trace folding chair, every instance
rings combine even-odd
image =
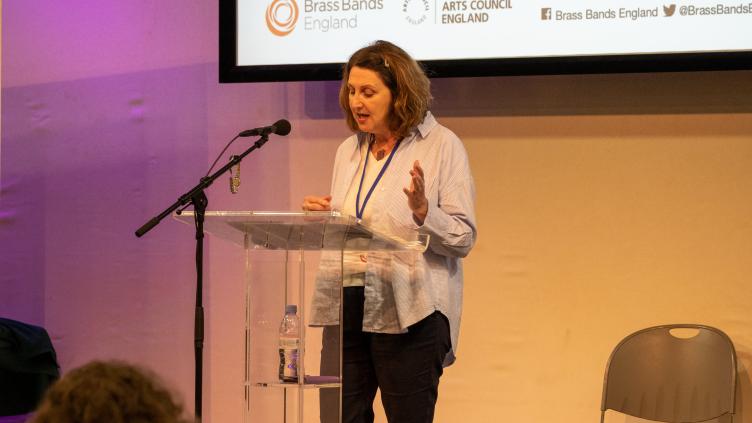
[[[601,423],[603,423],[607,409],[644,419],[675,423],[701,422],[713,419],[722,419],[732,422],[735,409],[735,395],[737,379],[736,356],[732,341],[724,332],[712,327],[693,324],[677,324],[652,327],[638,331],[626,337],[615,347],[608,361],[604,382],[601,410]],[[680,333],[688,329],[696,331],[695,336],[683,337]]]

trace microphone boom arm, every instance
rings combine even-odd
[[[242,160],[246,156],[255,150],[262,147],[269,139],[267,134],[260,137],[254,144],[241,154],[235,156],[224,166],[209,176],[201,178],[199,183],[183,195],[179,197],[176,202],[161,213],[148,221],[135,232],[136,237],[141,237],[161,222],[160,221],[179,208],[193,201],[191,200],[202,191],[210,186],[217,178],[225,173]]]

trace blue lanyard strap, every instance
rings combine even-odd
[[[388,158],[381,169],[364,199],[362,206],[360,206],[360,200],[361,192],[369,158],[370,154],[370,143],[369,143],[360,183],[356,199],[355,210],[356,208],[356,216],[358,219],[362,219],[364,210],[375,188],[379,182],[389,165],[402,140],[402,139],[397,141]]]

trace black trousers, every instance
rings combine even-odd
[[[374,421],[373,402],[378,388],[381,392],[381,398],[389,423],[432,423],[438,394],[439,379],[443,372],[442,364],[445,356],[451,347],[451,341],[448,321],[444,315],[437,311],[408,328],[408,332],[403,334],[381,334],[362,331],[364,295],[364,287],[346,287],[343,293],[343,364],[342,423],[370,423]],[[338,349],[339,327],[324,327],[321,370],[323,375],[337,375],[339,362]],[[320,393],[321,423],[336,423],[339,410],[339,391],[324,389]]]

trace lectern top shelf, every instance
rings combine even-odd
[[[323,212],[229,211],[206,211],[204,226],[206,232],[244,247],[263,249],[326,250],[340,250],[344,248],[355,250],[425,251],[430,237],[415,231],[403,233],[402,237],[381,233],[367,227],[358,219],[352,216],[343,215],[338,211]],[[173,214],[174,218],[184,223],[194,225],[194,211],[184,211],[181,215]]]

